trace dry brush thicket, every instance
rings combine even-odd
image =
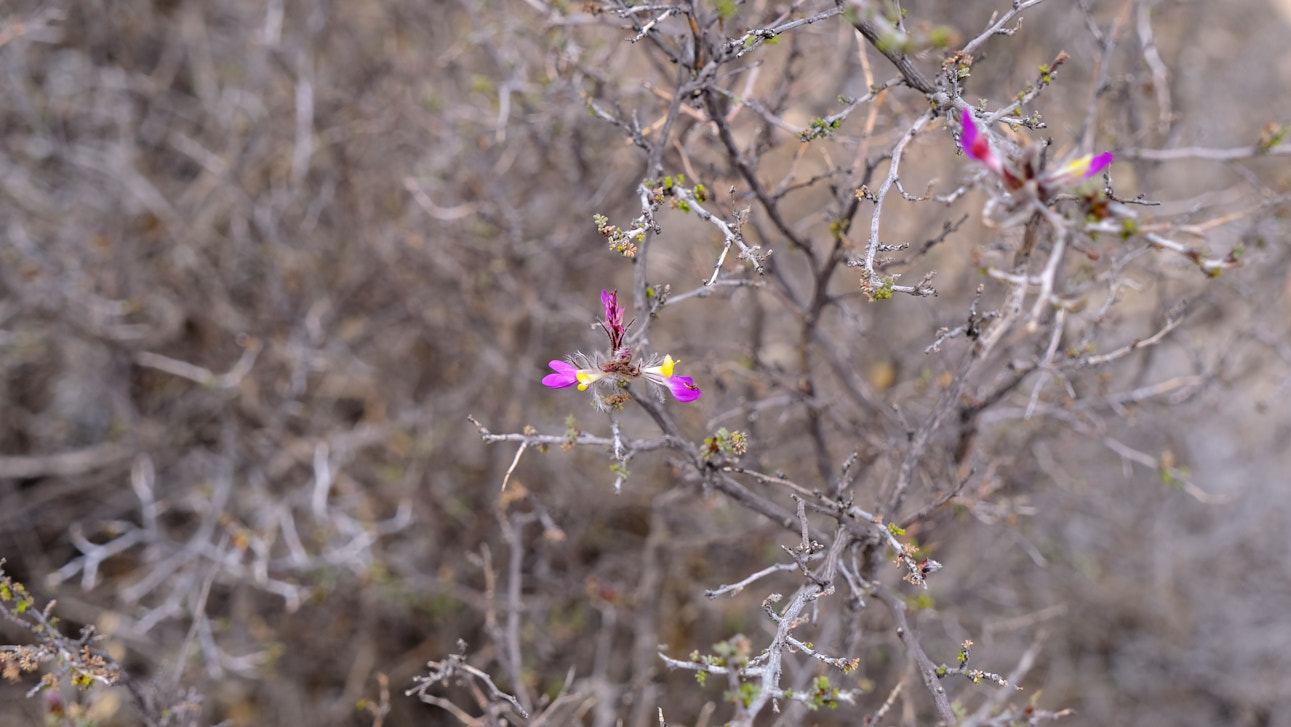
[[[1274,5],[1173,0],[781,1],[90,0],[0,3],[0,398],[0,725],[379,724],[556,725],[1291,724],[1287,479],[1290,363],[1287,208],[1291,65]],[[601,290],[615,290],[626,307],[626,344],[643,357],[670,354],[704,393],[687,404],[639,385],[546,389],[547,362],[603,348]],[[1111,150],[1116,161],[1086,178],[1054,172],[1069,160]]]

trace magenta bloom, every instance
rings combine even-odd
[[[1070,162],[1053,174],[1045,178],[1054,184],[1068,183],[1089,178],[1100,172],[1110,164],[1114,157],[1114,153],[1106,152],[1097,156],[1085,155]]]
[[[658,365],[641,369],[641,373],[652,383],[666,387],[679,402],[687,403],[698,399],[703,393],[690,377],[677,375],[673,373],[676,363],[669,355]]]
[[[703,396],[699,386],[695,384],[691,377],[678,375],[669,378],[664,382],[676,400],[683,403],[688,403],[696,400]]]
[[[1039,156],[1039,147],[1024,149],[1019,159],[1007,164],[994,152],[986,135],[978,129],[969,110],[965,110],[961,115],[962,132],[961,142],[966,155],[982,163],[1004,182],[1006,188],[1012,191],[1021,189],[1031,182],[1035,183],[1039,196],[1043,200],[1050,199],[1067,188],[1102,171],[1113,161],[1114,154],[1109,151],[1096,156],[1085,155],[1072,160],[1055,171],[1044,173],[1035,167],[1035,161]]]
[[[563,361],[557,360],[551,360],[548,365],[557,373],[549,374],[542,379],[542,384],[552,388],[566,388],[574,385],[578,383],[577,375],[580,370],[576,367]]]
[[[691,377],[676,375],[674,371],[676,363],[670,355],[655,356],[645,363],[634,362],[632,350],[623,344],[630,323],[624,324],[624,307],[619,304],[616,291],[603,290],[601,297],[605,317],[601,324],[609,339],[609,355],[576,355],[569,361],[553,360],[548,363],[553,372],[542,379],[543,385],[553,388],[567,388],[576,385],[580,391],[599,383],[614,388],[640,378],[660,388],[666,388],[679,402],[692,402],[703,396],[700,388]],[[597,395],[594,400],[599,407],[606,408],[611,405],[611,398]]]
[[[1114,152],[1105,152],[1094,157],[1093,158],[1088,169],[1083,176],[1087,178],[1101,171],[1105,168],[1110,165],[1114,158]]]
[[[1001,160],[992,150],[987,136],[979,132],[973,120],[971,111],[965,109],[961,116],[961,122],[963,129],[961,138],[964,152],[968,156],[981,162],[998,176],[1005,177],[1006,173]]]
[[[581,390],[586,390],[590,385],[607,375],[603,371],[580,369],[564,361],[552,360],[548,364],[557,373],[549,374],[543,378],[542,383],[551,388],[565,388],[576,385]]]

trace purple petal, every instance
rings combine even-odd
[[[970,111],[966,109],[962,112],[961,119],[961,123],[963,130],[961,136],[962,143],[965,154],[972,158],[980,159],[979,153],[978,142],[979,135]]]
[[[578,368],[564,361],[556,360],[549,361],[549,367],[556,371],[557,373],[549,374],[542,379],[542,384],[551,388],[564,388],[578,384],[577,378]]]
[[[1106,152],[1096,156],[1090,162],[1089,168],[1084,174],[1082,178],[1088,178],[1100,172],[1112,162],[1114,158],[1114,152]]]
[[[995,155],[991,148],[988,137],[984,134],[980,133],[975,124],[970,111],[966,110],[961,115],[962,130],[961,141],[966,155],[981,162],[998,176],[1008,181],[1011,175],[1005,169],[1001,158]]]
[[[691,377],[675,375],[664,380],[664,381],[677,401],[684,403],[694,401],[701,397],[702,392]]]

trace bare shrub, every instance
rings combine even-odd
[[[1286,96],[1278,22],[1263,4],[1157,2],[660,2],[128,2],[11,4],[0,11],[4,244],[0,245],[0,377],[7,417],[0,442],[0,548],[13,575],[98,641],[97,653],[5,606],[4,654],[42,654],[47,675],[103,674],[49,702],[26,698],[44,684],[23,665],[0,701],[30,718],[152,724],[788,725],[807,724],[1272,724],[1285,722],[1289,632],[1280,618],[1286,414],[1286,110],[1263,103]],[[1255,70],[1239,79],[1218,59],[1239,52]]]

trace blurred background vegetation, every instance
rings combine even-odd
[[[599,291],[631,286],[631,263],[605,248],[591,215],[623,224],[638,214],[643,158],[618,129],[588,113],[587,99],[652,124],[676,75],[591,4],[481,0],[102,0],[34,2],[0,2],[0,546],[6,569],[73,625],[93,624],[151,705],[195,704],[196,724],[373,724],[358,703],[378,698],[378,672],[391,680],[391,724],[456,724],[445,711],[402,695],[414,677],[467,642],[471,663],[493,673],[493,592],[523,572],[523,685],[494,673],[502,689],[555,695],[569,674],[598,674],[579,724],[646,726],[662,703],[671,724],[695,725],[722,689],[661,668],[655,643],[677,656],[766,626],[758,605],[773,586],[710,602],[701,593],[780,560],[793,535],[681,480],[667,456],[635,462],[622,494],[614,494],[608,455],[588,449],[526,453],[500,496],[515,447],[483,444],[468,414],[496,433],[523,430],[608,432],[582,397],[538,385],[548,360],[595,346]],[[1171,406],[1128,404],[1092,437],[1002,413],[977,508],[944,509],[914,534],[947,568],[924,597],[910,589],[929,651],[947,655],[969,637],[982,667],[1005,672],[1034,641],[1042,649],[1024,687],[1050,709],[1075,708],[1068,724],[1291,725],[1291,638],[1288,365],[1287,167],[1283,156],[1232,163],[1117,163],[1118,190],[1168,202],[1174,212],[1261,209],[1208,231],[1215,250],[1244,246],[1246,266],[1207,281],[1183,260],[1137,280],[1112,320],[1113,348],[1157,329],[1167,305],[1188,297],[1193,314],[1184,333],[1103,382],[1111,389],[1195,374]],[[1148,2],[1178,121],[1159,134],[1137,37],[1114,55],[1103,112],[1139,137],[1098,139],[1117,146],[1250,147],[1291,116],[1289,27],[1266,0]],[[724,425],[751,432],[750,464],[808,480],[816,474],[798,414],[771,412],[756,420],[738,406],[759,393],[740,361],[758,350],[772,379],[794,352],[779,340],[793,322],[770,294],[743,287],[666,309],[651,332],[705,388],[701,402],[676,413],[696,442]],[[942,295],[852,305],[865,334],[840,333],[839,343],[871,386],[914,418],[925,414],[953,360],[923,354],[939,327],[959,325],[980,281],[980,195],[949,208],[900,207],[884,236],[923,241],[966,213],[971,219],[924,260]],[[1042,102],[1052,135],[1069,148],[1089,98],[1097,47],[1086,18],[1135,33],[1136,2],[1050,2],[1029,13],[1016,36],[991,41],[971,90],[1001,103],[1063,49],[1073,56]],[[866,89],[855,31],[839,20],[801,29],[759,51],[761,93],[796,72],[782,117],[801,127]],[[703,223],[674,214],[650,260],[650,280],[689,292],[711,273],[720,243]],[[861,639],[859,684],[875,691],[859,712],[815,715],[809,724],[852,724],[878,707],[905,667],[888,642]],[[907,179],[961,180],[966,164],[943,125],[911,148]],[[907,2],[911,15],[970,39],[1008,2]],[[100,725],[141,724],[139,701],[124,689],[62,694]],[[0,726],[44,724],[50,701],[24,698],[31,681],[0,686]],[[830,191],[816,186],[791,196],[803,234],[828,240]],[[1186,470],[1204,498],[1108,448],[1111,437]],[[839,140],[815,140],[802,164],[803,179],[856,151]],[[801,148],[793,136],[766,132],[763,167],[781,174]],[[696,176],[715,191],[739,183],[712,159],[694,158]],[[775,3],[739,3],[746,27],[777,15]],[[884,112],[900,116],[924,101],[894,88]],[[795,254],[766,228],[755,235],[788,268]],[[890,145],[900,128],[880,114],[874,143]],[[886,629],[884,619],[861,614],[854,629]],[[871,51],[877,79],[896,74]],[[863,109],[840,132],[861,134]],[[623,418],[646,437],[645,418]],[[465,689],[441,694],[469,705]]]

